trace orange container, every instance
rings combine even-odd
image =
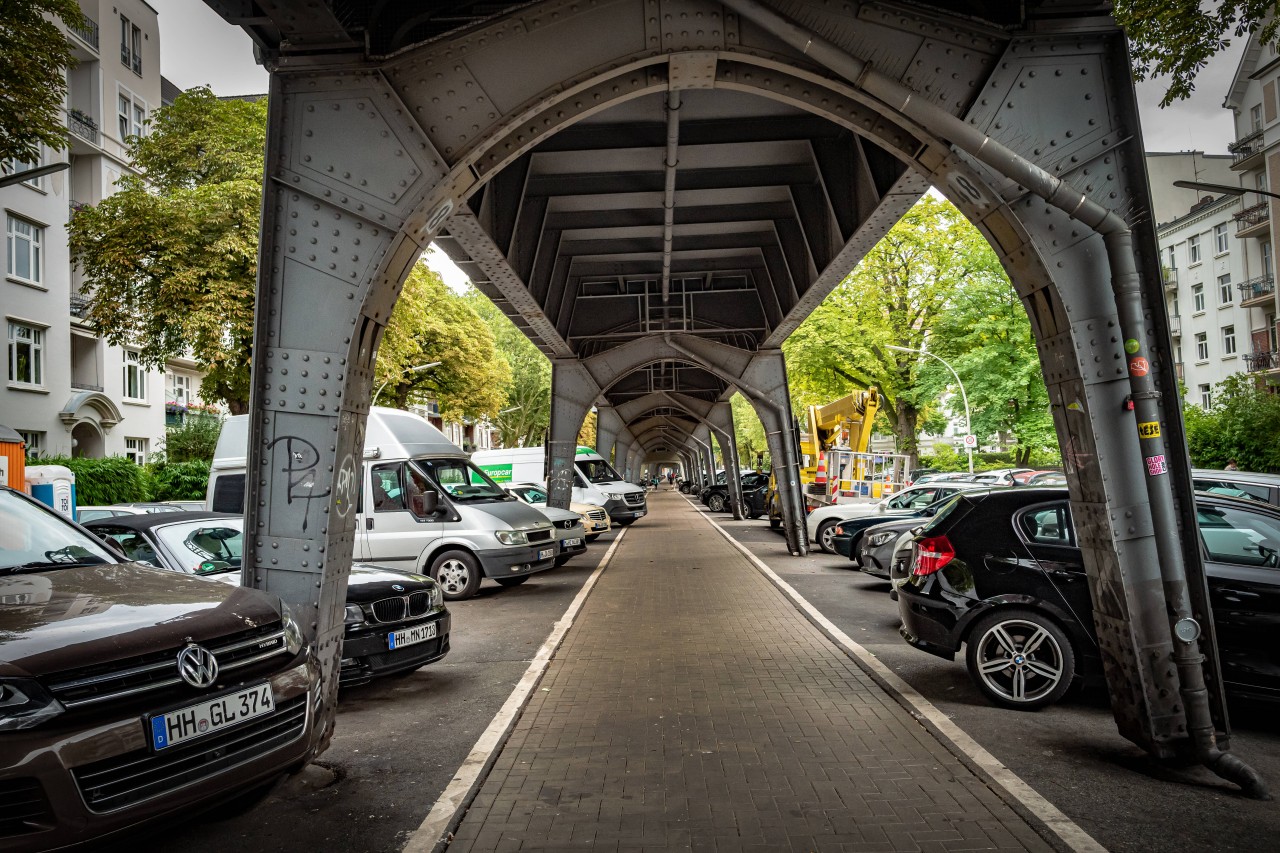
[[[25,490],[25,443],[20,434],[10,428],[0,425],[0,471],[6,475],[0,478],[0,484],[7,485],[19,490]]]

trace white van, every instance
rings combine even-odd
[[[354,551],[355,559],[431,576],[442,586],[446,600],[471,598],[485,576],[507,587],[523,583],[530,575],[553,567],[560,552],[553,527],[544,514],[511,496],[479,470],[462,451],[426,420],[402,410],[374,407],[367,422]],[[248,426],[247,416],[235,416],[225,420],[212,463],[208,493],[210,510],[243,513]]]
[[[571,501],[604,507],[615,524],[624,526],[647,514],[645,491],[640,486],[624,481],[605,459],[590,447],[578,446],[575,458],[575,475]],[[546,483],[545,449],[541,447],[513,448],[478,451],[472,455],[472,461],[493,480],[499,484],[530,482]]]

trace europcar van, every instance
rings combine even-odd
[[[467,455],[424,419],[402,410],[374,407],[367,422],[354,554],[355,559],[428,575],[441,585],[447,600],[471,598],[485,576],[506,587],[521,584],[532,574],[554,567],[559,548],[552,525],[542,513],[506,493],[470,461]],[[247,416],[233,416],[224,423],[215,452],[208,490],[210,510],[243,513],[248,424]]]
[[[605,507],[613,523],[624,526],[647,514],[647,507],[644,489],[623,479],[604,458],[591,448],[578,446],[575,458],[575,474],[571,501]],[[546,483],[545,450],[542,446],[529,448],[513,448],[478,451],[472,455],[472,461],[491,478],[500,484],[530,482]]]

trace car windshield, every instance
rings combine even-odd
[[[155,534],[173,556],[182,562],[176,568],[182,571],[199,574],[212,574],[240,570],[242,563],[243,536],[242,531],[242,520],[238,518],[209,519],[164,525],[155,529]]]
[[[513,496],[509,495],[482,471],[468,460],[462,459],[444,458],[446,459],[418,459],[413,462],[444,492],[454,501],[463,502],[477,502],[497,500],[517,500]]]
[[[535,487],[525,487],[514,487],[509,490],[525,501],[532,504],[538,504],[547,503],[548,497],[546,492]]]
[[[576,464],[579,471],[592,483],[599,483],[622,480],[620,476],[604,459],[592,460],[577,459]]]
[[[33,570],[47,570],[72,566],[117,563],[121,561],[99,541],[84,533],[53,512],[11,491],[0,490],[0,574]]]

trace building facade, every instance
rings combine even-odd
[[[0,189],[0,204],[5,219],[4,280],[0,284],[0,315],[5,331],[5,382],[0,388],[0,423],[19,431],[27,441],[29,455],[128,456],[142,464],[164,438],[167,408],[171,417],[196,401],[201,374],[192,361],[176,359],[161,372],[145,369],[134,350],[107,345],[84,320],[89,304],[79,293],[81,279],[71,266],[66,227],[73,210],[97,203],[112,193],[117,179],[132,168],[127,157],[126,137],[144,132],[149,115],[162,104],[162,94],[175,91],[161,76],[158,13],[142,0],[80,0],[87,26],[66,32],[78,62],[68,73],[68,95],[64,105],[70,145],[64,152],[42,152],[40,163],[69,160],[69,170]],[[6,174],[39,164],[3,163]]]

